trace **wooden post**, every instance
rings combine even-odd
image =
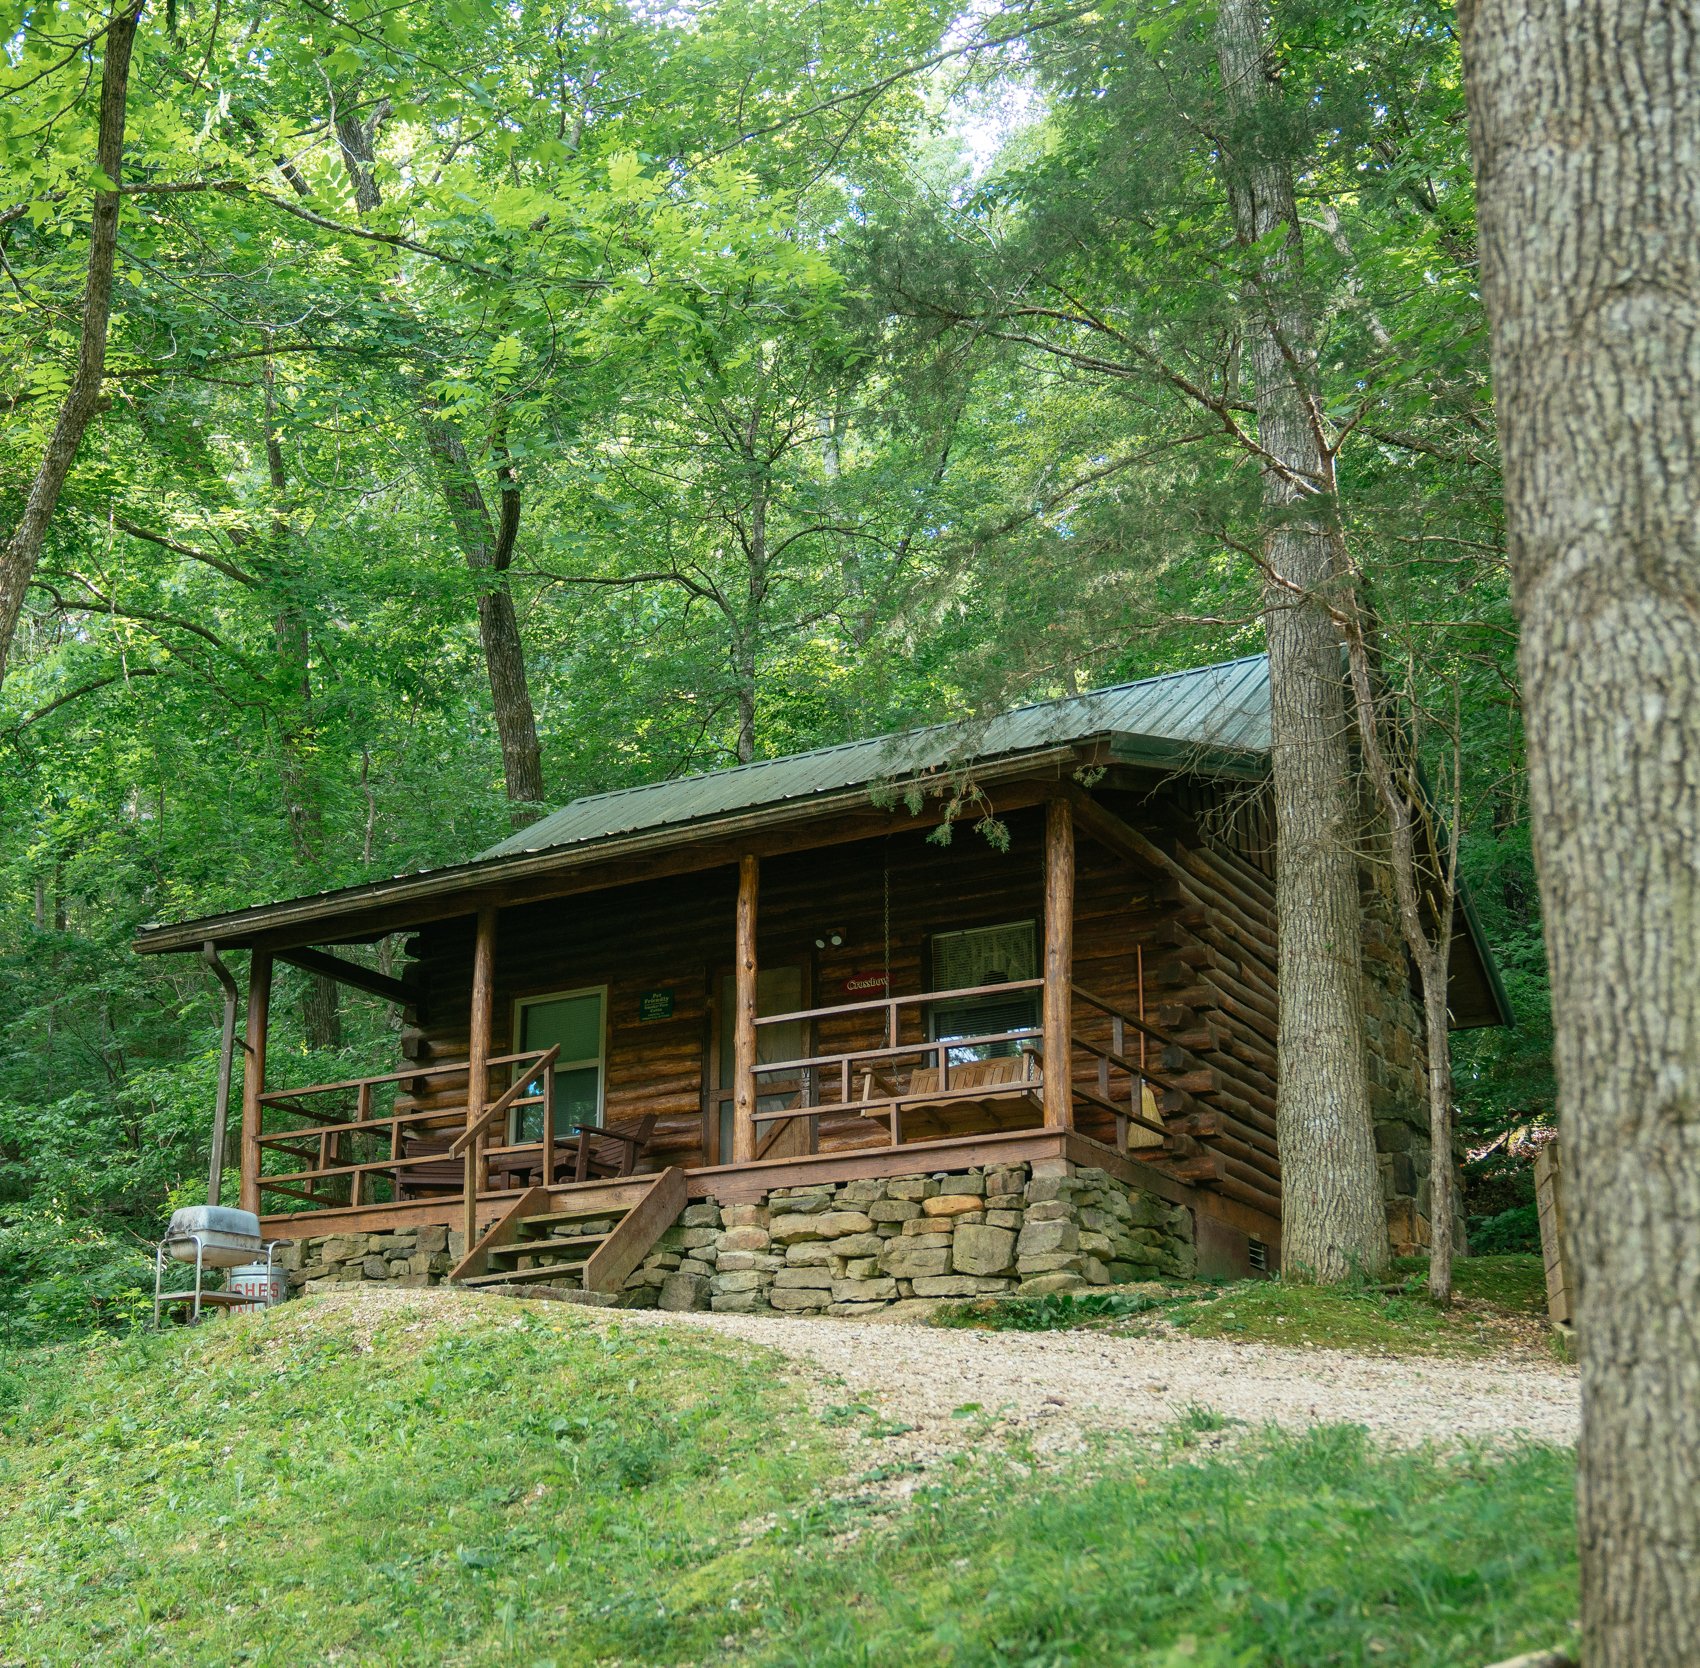
[[[356,1122],[364,1126],[370,1123],[372,1104],[372,1086],[370,1082],[361,1082],[357,1090]],[[365,1172],[357,1169],[350,1174],[349,1202],[351,1207],[357,1207],[363,1203]],[[366,1148],[364,1138],[369,1132],[364,1128],[356,1132],[350,1132],[351,1137],[349,1145],[352,1159],[356,1163],[362,1162]]]
[[[272,978],[272,958],[269,952],[254,950],[251,955],[246,1029],[246,1056],[244,1065],[240,1153],[239,1208],[257,1214],[260,1210],[260,1145],[262,1110],[259,1098],[264,1091],[269,1006]]]
[[[554,1072],[552,1068],[543,1074],[542,1089],[542,1184],[545,1188],[554,1186],[555,1161]]]
[[[757,1096],[754,1070],[757,1060],[757,961],[756,942],[759,883],[759,858],[751,853],[740,858],[735,937],[733,1164],[751,1163],[756,1157],[756,1132],[754,1120]]]
[[[1071,807],[1066,799],[1058,796],[1047,801],[1044,871],[1043,1100],[1046,1127],[1072,1128],[1071,1031],[1075,849]]]
[[[488,1065],[494,1001],[494,968],[497,910],[489,905],[477,913],[470,1010],[467,1123],[469,1127],[480,1117],[488,1101]],[[464,1255],[469,1254],[476,1242],[477,1202],[481,1179],[481,1140],[470,1143],[465,1154],[463,1182],[463,1220],[465,1243]]]

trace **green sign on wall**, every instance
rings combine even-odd
[[[673,1016],[675,993],[671,987],[643,992],[640,996],[638,1018],[641,1023],[667,1019]]]

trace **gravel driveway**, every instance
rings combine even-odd
[[[934,1329],[921,1325],[638,1310],[619,1313],[618,1325],[696,1327],[776,1349],[797,1361],[825,1404],[864,1401],[891,1423],[915,1427],[902,1445],[921,1451],[959,1446],[978,1416],[1035,1429],[1043,1447],[1075,1447],[1086,1430],[1150,1430],[1171,1422],[1191,1407],[1204,1406],[1252,1426],[1272,1422],[1294,1429],[1321,1422],[1357,1422],[1391,1445],[1527,1437],[1567,1445],[1577,1440],[1578,1380],[1574,1368],[1521,1362],[1377,1357],[1173,1336],[1125,1336],[1095,1332],[1016,1333]],[[956,1411],[976,1403],[981,1414],[965,1417]]]

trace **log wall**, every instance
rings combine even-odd
[[[1100,793],[1101,803],[1149,835],[1160,859],[1140,867],[1083,837],[1078,843],[1074,936],[1074,982],[1130,1014],[1144,1013],[1174,1038],[1174,1046],[1148,1060],[1177,1086],[1160,1100],[1175,1141],[1173,1172],[1278,1219],[1280,1174],[1274,1136],[1277,1010],[1273,884],[1261,864],[1259,823],[1242,809],[1230,824],[1189,785],[1186,793]],[[724,1161],[710,1109],[716,988],[733,963],[737,874],[732,867],[501,911],[497,924],[493,1051],[509,1052],[516,999],[585,987],[606,986],[606,1118],[619,1124],[653,1112],[659,1119],[649,1163],[694,1167]],[[1044,815],[1037,808],[1008,816],[1009,848],[999,851],[968,829],[943,848],[920,832],[766,858],[762,864],[757,945],[760,965],[803,968],[807,1006],[824,1007],[859,1000],[855,982],[888,975],[899,996],[931,988],[930,939],[937,933],[1031,919],[1042,945]],[[426,926],[409,944],[426,997],[426,1023],[407,1032],[408,1058],[434,1065],[468,1058],[473,925],[471,917]],[[821,1019],[806,1048],[820,1054],[879,1046],[883,1015],[870,1013]],[[884,1130],[854,1113],[819,1119],[818,1151],[846,1151],[883,1142]],[[764,1125],[764,1156],[803,1150],[802,1126]],[[464,1076],[438,1081],[432,1102],[451,1114],[465,1106]],[[668,1018],[641,1019],[642,996],[665,989],[673,995]],[[1108,1022],[1078,1006],[1076,1029],[1107,1043]],[[1082,1132],[1107,1141],[1114,1131],[1083,1105],[1075,1113]],[[923,1040],[924,1013],[907,1009],[903,1041]],[[1220,837],[1225,825],[1249,830],[1231,846]],[[819,1099],[836,1099],[836,1084],[822,1083]]]

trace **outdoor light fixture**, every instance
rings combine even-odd
[[[844,942],[843,934],[839,931],[834,931],[824,936],[815,939],[815,947],[821,951],[829,947],[841,947]]]

